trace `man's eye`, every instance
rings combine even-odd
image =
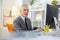
[[[24,9],[24,11],[28,11],[30,10]]]
[[[26,9],[23,10],[26,11]]]

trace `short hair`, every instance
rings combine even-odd
[[[25,5],[25,7],[29,7],[27,6],[29,5],[24,4],[23,3],[20,7],[21,10]]]

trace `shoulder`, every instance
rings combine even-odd
[[[17,21],[18,21],[22,18],[19,16],[18,16],[14,18],[14,22]]]
[[[31,21],[30,18],[27,17],[28,20]]]

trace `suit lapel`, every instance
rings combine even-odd
[[[23,28],[26,29],[25,23],[23,19],[20,17],[21,25],[23,25]]]

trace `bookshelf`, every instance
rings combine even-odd
[[[32,29],[34,27],[38,27],[39,28],[44,26],[44,17],[45,13],[44,15],[45,11],[44,9],[34,9],[29,11],[31,17],[30,17],[32,25]]]

